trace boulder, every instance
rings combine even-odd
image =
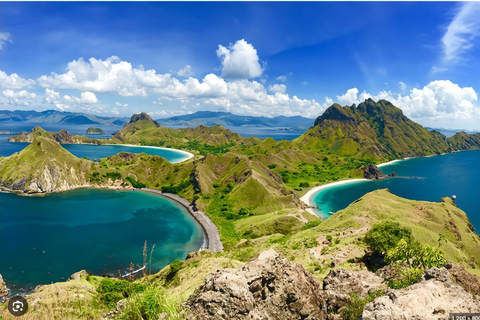
[[[381,290],[386,290],[387,286],[383,283],[384,279],[371,272],[365,270],[359,271],[352,271],[341,269],[336,269],[330,271],[323,281],[323,288],[327,306],[327,312],[330,314],[340,314],[342,309],[350,303],[351,299],[351,294],[354,293],[363,299],[370,293]]]
[[[79,271],[71,275],[67,281],[77,280],[81,279],[82,276],[87,276],[89,275],[87,271],[83,270],[80,270],[82,271]]]
[[[7,288],[6,284],[3,279],[2,275],[0,273],[0,300],[8,296],[9,292],[8,288]]]
[[[382,172],[380,170],[376,165],[372,164],[368,164],[363,167],[364,177],[367,179],[375,179],[377,180],[386,178],[387,176]]]
[[[449,319],[449,313],[480,313],[480,300],[477,296],[473,296],[460,286],[453,283],[449,276],[448,270],[444,268],[433,268],[427,271],[420,282],[404,289],[394,290],[387,290],[384,295],[367,304],[364,309],[362,316],[362,320],[378,320],[376,319],[389,320],[422,319]]]
[[[469,273],[461,266],[456,264],[452,264],[449,270],[450,275],[454,282],[459,285],[467,291],[475,295],[480,295],[480,281],[478,277]]]
[[[322,296],[321,287],[317,280],[299,264],[294,264],[282,257],[272,249],[261,253],[258,259],[252,261],[239,268],[233,269],[229,268],[218,271],[206,277],[204,284],[196,294],[192,295],[185,304],[187,311],[187,319],[191,320],[196,319],[229,319],[233,320],[244,319],[304,319],[308,320],[319,319],[326,319],[326,305]]]

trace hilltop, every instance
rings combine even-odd
[[[451,139],[436,131],[430,131],[406,117],[401,110],[389,102],[384,100],[376,102],[368,98],[365,102],[355,105],[343,107],[337,104],[333,104],[320,116],[315,121],[314,126],[294,141],[306,149],[331,150],[339,154],[367,160],[374,162],[389,160],[407,157],[414,157],[445,153],[459,150],[480,149],[480,135],[476,134],[470,135],[463,133],[456,133]]]

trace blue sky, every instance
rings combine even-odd
[[[390,100],[416,121],[434,127],[480,129],[480,103],[476,94],[480,87],[480,23],[480,3],[396,3],[369,2],[365,3],[258,3],[254,2],[228,3],[166,3],[162,2],[138,3],[2,3],[0,9],[0,109],[19,109],[83,111],[103,115],[130,115],[135,112],[147,111],[157,118],[203,110],[218,110],[251,115],[300,115],[315,118],[334,102],[344,105],[358,103],[367,97]]]

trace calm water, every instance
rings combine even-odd
[[[439,202],[443,196],[457,195],[456,204],[467,213],[470,220],[478,232],[480,228],[480,208],[478,201],[480,186],[480,151],[469,151],[439,156],[404,160],[380,168],[384,173],[389,174],[393,172],[397,173],[399,177],[378,181],[367,181],[331,187],[314,194],[311,199],[320,208],[319,216],[328,217],[330,212],[335,212],[344,208],[363,195],[376,189],[387,188],[394,194],[404,198]]]
[[[143,152],[152,155],[157,155],[162,157],[173,163],[180,162],[186,159],[188,155],[173,149],[163,149],[144,147],[138,147],[119,145],[88,145],[66,144],[61,145],[74,155],[80,158],[86,157],[92,160],[111,156],[123,151],[126,152],[139,153]],[[8,142],[8,135],[0,135],[0,156],[9,156],[16,152],[20,151],[28,145],[28,143],[12,143]]]
[[[81,189],[40,197],[26,197],[0,192],[0,244],[0,272],[9,287],[15,292],[19,288],[28,289],[37,285],[68,279],[71,274],[82,269],[100,275],[107,273],[118,275],[118,270],[126,271],[130,262],[143,265],[142,251],[145,239],[150,246],[156,244],[152,265],[154,270],[159,270],[176,259],[184,259],[187,253],[198,250],[202,243],[203,236],[201,228],[185,209],[176,203],[164,198],[135,191],[125,192],[110,190]]]

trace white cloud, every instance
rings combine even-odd
[[[29,92],[25,90],[18,91],[14,91],[10,89],[9,89],[2,91],[3,96],[8,98],[15,99],[32,99],[36,98],[36,94],[34,93]]]
[[[60,101],[60,93],[55,91],[55,90],[46,88],[48,89],[45,89],[45,99],[44,97],[45,102],[53,104]]]
[[[9,75],[8,75],[4,72],[0,70],[0,87],[14,89],[20,89],[26,87],[32,86],[35,82],[34,80],[21,78],[21,77],[14,73]]]
[[[122,61],[117,57],[113,56],[105,60],[90,58],[87,62],[81,58],[68,63],[67,68],[67,72],[63,74],[52,73],[50,76],[44,75],[37,80],[40,85],[47,88],[68,89],[74,89],[99,93],[110,92],[116,92],[122,96],[146,96],[148,88],[164,87],[169,85],[172,80],[171,74],[157,74],[154,69],[148,70],[141,68],[133,68],[130,62]]]
[[[464,59],[464,54],[474,46],[474,41],[480,34],[480,23],[479,19],[480,13],[480,2],[464,2],[460,7],[458,11],[454,17],[442,39],[444,50],[443,63],[455,63]]]
[[[259,60],[256,49],[253,46],[242,39],[237,41],[235,44],[229,46],[228,48],[221,45],[218,46],[217,55],[222,60],[222,77],[228,79],[247,79],[259,77],[264,72]]]
[[[185,77],[189,77],[194,76],[194,73],[191,66],[189,65],[188,65],[184,68],[178,71],[177,74],[179,76]]]
[[[11,34],[7,32],[0,32],[0,50],[3,50],[3,46],[8,42],[12,43],[13,42],[11,38]]]
[[[286,85],[282,84],[275,84],[272,86],[271,84],[268,88],[269,91],[275,93],[285,93],[286,91]]]
[[[79,101],[81,103],[93,104],[98,102],[98,100],[95,94],[87,91],[88,92],[82,92]]]
[[[478,96],[474,89],[470,87],[462,87],[448,80],[437,80],[431,82],[422,88],[414,88],[404,95],[401,94],[395,95],[390,91],[381,91],[375,96],[363,91],[359,96],[357,87],[350,89],[343,95],[337,97],[337,101],[341,104],[345,105],[358,104],[364,101],[368,98],[372,98],[377,101],[382,99],[390,101],[396,106],[402,109],[407,116],[417,121],[430,124],[435,123],[442,123],[442,125],[447,125],[453,120],[474,120],[478,122],[480,119],[480,108],[478,104]]]
[[[283,75],[277,77],[276,80],[279,81],[286,82],[288,78],[289,77],[293,75],[293,74],[291,71],[290,73]]]
[[[399,83],[402,91],[405,91],[406,89],[406,84],[405,83],[400,81]]]

